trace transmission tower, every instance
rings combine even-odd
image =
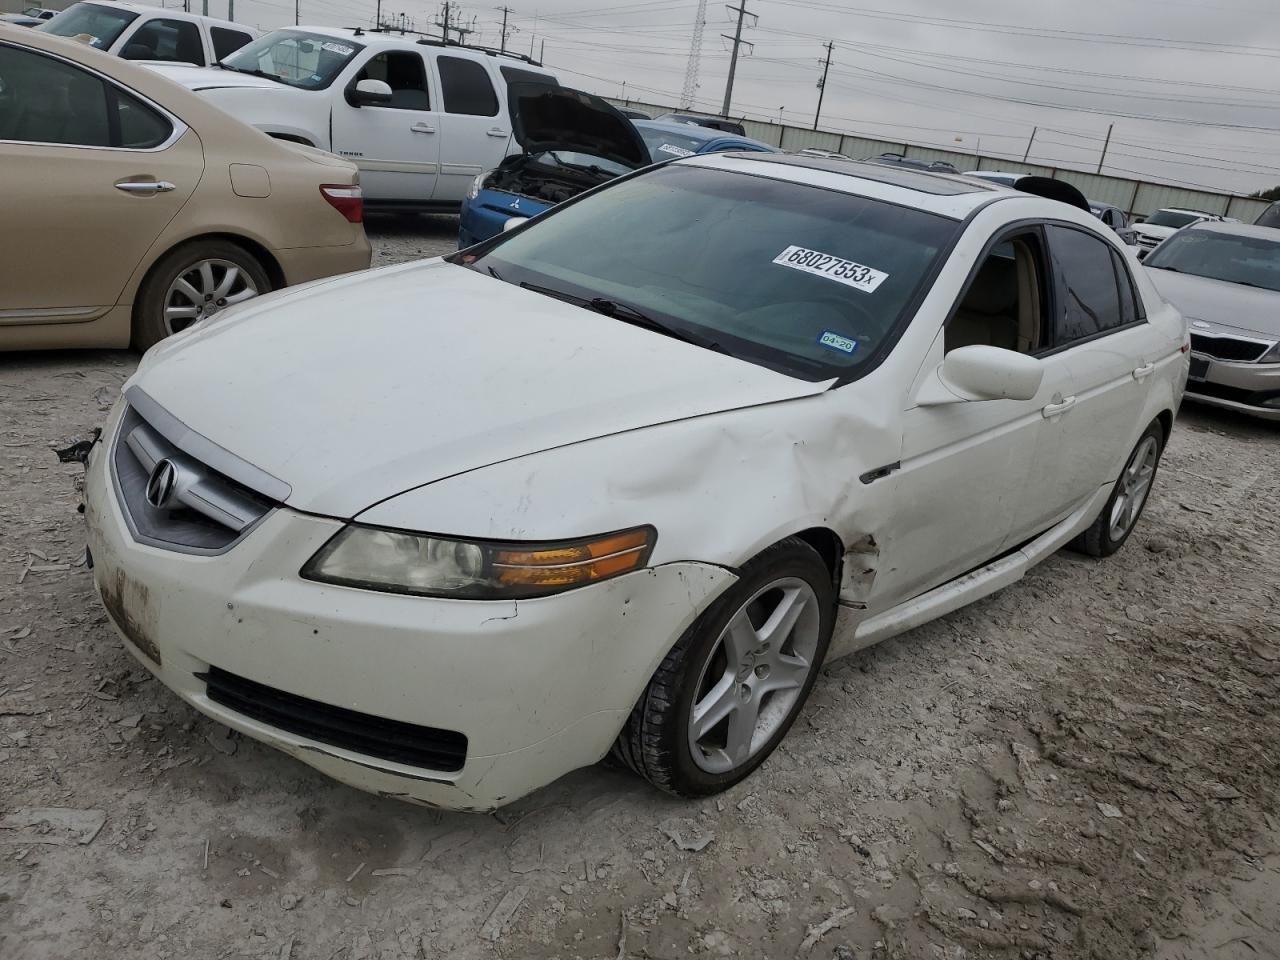
[[[706,21],[707,0],[699,0],[692,36],[689,56],[679,106],[683,109],[693,108],[698,84],[698,77],[704,28]]]

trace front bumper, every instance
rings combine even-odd
[[[111,480],[108,444],[97,445],[87,465],[86,516],[96,587],[112,622],[132,653],[168,687],[201,712],[359,789],[452,809],[487,810],[502,805],[604,756],[631,708],[669,647],[735,576],[723,568],[695,563],[668,564],[551,597],[515,602],[474,602],[397,596],[315,583],[297,577],[304,562],[343,524],[278,507],[233,548],[216,557],[186,554],[139,543],[131,535]],[[465,758],[459,769],[443,770],[397,762],[280,728],[214,700],[204,678],[211,668],[285,693],[362,715],[465,735]]]
[[[515,218],[523,220],[534,217],[550,208],[550,204],[501,190],[483,189],[476,197],[464,200],[460,213],[459,250],[499,235],[508,220]]]
[[[1190,379],[1187,384],[1186,397],[1196,402],[1236,411],[1267,420],[1280,420],[1280,363],[1233,362],[1221,360],[1193,351],[1193,361],[1207,361],[1208,366],[1202,378]]]

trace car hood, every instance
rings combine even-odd
[[[438,480],[525,455],[638,428],[822,393],[829,384],[805,382],[588,311],[443,261],[435,260],[372,271],[269,296],[209,325],[161,343],[147,355],[132,383],[192,430],[289,485],[288,505],[310,512],[347,519],[389,497]]]
[[[1144,223],[1131,224],[1132,229],[1139,233],[1150,237],[1163,239],[1168,237],[1175,233],[1178,228]]]
[[[588,154],[610,160],[634,169],[651,163],[650,153],[639,133],[629,120],[604,100],[582,91],[532,82],[516,82],[508,85],[508,100],[514,139],[528,155],[534,155],[550,151],[561,151]]]
[[[1274,338],[1280,336],[1280,293],[1254,287],[1155,268],[1146,268],[1146,272],[1161,294],[1175,306],[1192,324],[1195,332],[1194,321],[1198,320],[1218,326]]]
[[[225,88],[243,88],[274,89],[282,87],[280,83],[264,78],[215,67],[182,66],[159,62],[146,61],[141,63],[155,72],[195,91]]]

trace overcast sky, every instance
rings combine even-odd
[[[984,155],[1021,158],[1037,125],[1030,160],[1090,168],[1097,165],[1110,122],[1115,124],[1104,172],[1244,193],[1280,184],[1280,18],[1266,0],[1087,0],[1052,4],[1022,0],[852,0],[749,0],[745,38],[755,45],[739,62],[732,113],[812,125],[826,40],[835,42],[820,128],[973,152],[980,146]],[[482,43],[498,45],[501,2],[510,5],[509,44],[525,53],[545,47],[545,59],[564,83],[602,94],[629,98],[675,104],[682,90],[698,3],[694,0],[599,0],[490,0],[454,6]],[[696,105],[717,113],[724,95],[733,13],[722,3],[708,3]],[[370,24],[376,0],[300,0],[302,24]],[[291,0],[236,0],[236,17],[269,28],[294,22]],[[383,15],[404,13],[421,29],[434,29],[440,5],[384,0]],[[226,0],[209,0],[211,14],[224,14]]]

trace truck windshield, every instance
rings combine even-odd
[[[305,89],[320,89],[328,87],[351,59],[364,46],[351,40],[296,30],[278,30],[253,41],[219,61],[224,68],[272,79],[284,84]]]
[[[138,17],[137,13],[92,3],[79,2],[75,4],[38,26],[37,30],[64,37],[87,36],[92,46],[99,49],[108,49],[120,36],[126,27]]]

